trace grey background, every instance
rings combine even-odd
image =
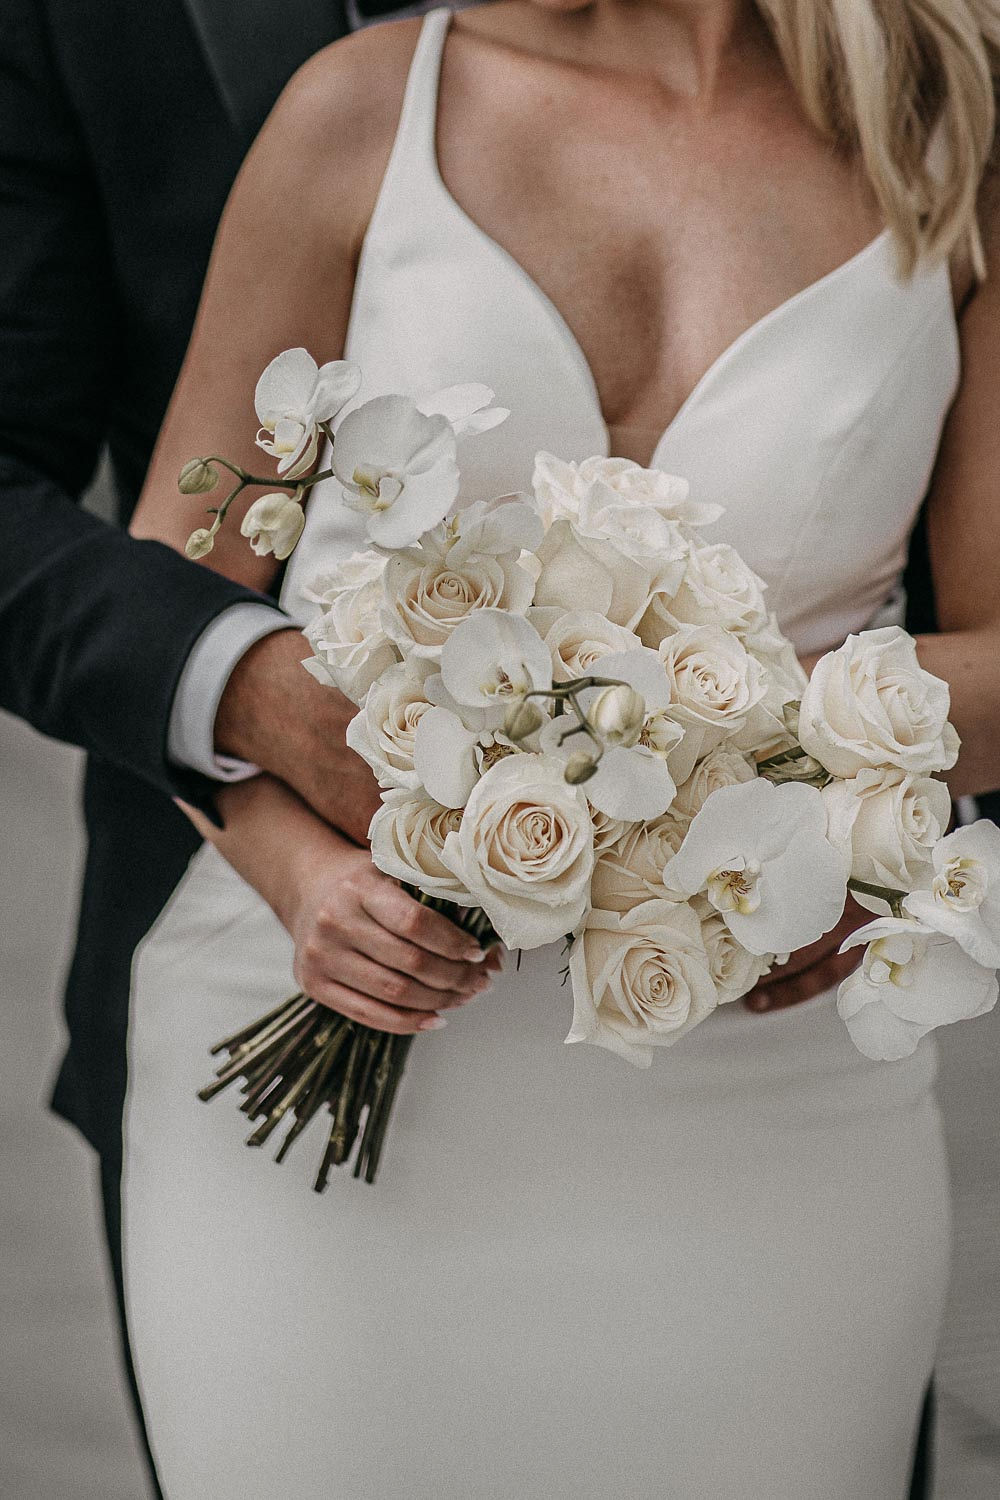
[[[111,1291],[103,1254],[94,1157],[79,1136],[45,1110],[45,1102],[62,1043],[58,994],[70,947],[82,853],[82,833],[77,800],[82,757],[0,714],[0,1496],[5,1500],[145,1500],[146,1490],[117,1360]],[[942,1031],[942,1103],[954,1177],[955,1261],[952,1291],[938,1370],[941,1405],[938,1500],[995,1500],[1000,1493],[1000,1070],[1000,1007],[992,1015]]]

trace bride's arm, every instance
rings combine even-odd
[[[217,503],[217,495],[182,497],[177,492],[177,472],[191,456],[219,453],[258,474],[268,463],[254,443],[253,391],[259,373],[279,350],[302,344],[321,364],[342,354],[358,252],[391,147],[417,23],[403,22],[344,40],[309,62],[284,92],[241,171],[222,220],[187,356],[161,432],[131,530],[181,549],[192,528],[205,524],[205,502]],[[186,808],[197,828],[267,900],[294,938],[296,979],[312,997],[358,1020],[385,1030],[414,1031],[434,1024],[437,1013],[478,993],[489,978],[478,944],[439,914],[423,907],[373,867],[369,853],[341,837],[280,781],[264,776],[218,791],[224,830]],[[275,559],[257,557],[238,532],[242,512],[259,491],[248,490],[231,512],[205,564],[263,591],[274,579]],[[323,719],[322,691],[295,663],[305,653],[296,632],[289,631],[257,646],[288,679],[282,652],[292,665],[289,717],[297,700]],[[344,750],[369,785],[357,800],[367,801],[374,791],[368,767]]]
[[[1000,190],[992,183],[983,214],[989,276],[969,302],[960,323],[963,381],[948,419],[928,503],[928,533],[939,633],[918,638],[921,664],[950,684],[953,720],[963,741],[958,763],[947,779],[955,796],[981,794],[1000,788]]]
[[[261,371],[280,350],[303,345],[321,363],[342,357],[358,254],[390,152],[415,33],[413,22],[400,22],[346,38],[312,58],[284,90],[239,173],[221,221],[190,343],[155,449],[131,529],[136,536],[159,539],[181,550],[192,529],[207,524],[206,508],[226,495],[225,475],[213,494],[182,497],[176,488],[179,469],[190,457],[218,453],[256,474],[274,473],[273,463],[255,444],[254,388]],[[257,557],[238,531],[243,512],[262,490],[249,488],[234,505],[204,565],[265,591],[275,577],[275,559]]]

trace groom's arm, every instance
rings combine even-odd
[[[190,648],[221,611],[254,595],[154,542],[137,541],[83,512],[75,501],[91,479],[108,425],[120,322],[97,190],[68,104],[52,68],[38,5],[24,3],[10,7],[0,55],[0,452],[0,705],[53,736],[82,746],[166,789],[205,801],[208,789],[168,759],[167,734],[173,696]]]

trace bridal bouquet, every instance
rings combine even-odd
[[[343,503],[364,515],[369,546],[313,581],[309,671],[359,705],[347,741],[377,775],[383,802],[369,829],[374,864],[480,937],[522,950],[564,940],[574,1009],[567,1041],[596,1043],[639,1065],[752,988],[772,965],[835,927],[850,889],[875,917],[846,941],[865,948],[862,964],[841,986],[837,1006],[858,1049],[874,1059],[903,1058],[934,1026],[983,1013],[995,1004],[1000,953],[1000,829],[985,821],[947,833],[952,802],[938,774],[958,758],[947,686],[919,667],[913,640],[898,627],[862,632],[822,658],[808,680],[765,603],[765,586],[731,547],[700,535],[722,510],[691,498],[685,480],[620,459],[536,457],[531,494],[459,499],[461,444],[506,418],[484,386],[454,387],[423,400],[383,395],[332,421],[358,392],[361,372],[344,361],[320,368],[300,349],[272,361],[256,389],[261,446],[275,457],[287,494],[270,493],[250,506],[242,526],[257,552],[288,556],[305,525],[301,501],[314,482],[336,479]],[[374,1032],[298,996],[217,1048],[230,1055],[205,1097],[241,1077],[257,1145],[291,1112],[294,1122],[278,1156],[325,1103],[334,1119],[316,1187],[359,1141],[354,1171],[372,1181],[410,1039]],[[204,556],[235,494],[258,478],[220,460],[192,460],[180,477],[187,492],[215,487],[220,463],[238,483],[188,549]],[[321,432],[331,442],[330,467],[310,476]]]

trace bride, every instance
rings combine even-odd
[[[280,784],[262,777],[219,793],[226,829],[214,829],[134,962],[124,1208],[130,1326],[154,1451],[169,1500],[240,1500],[249,1493],[343,1500],[604,1500],[899,1500],[904,1494],[921,1397],[933,1362],[948,1269],[948,1196],[930,1040],[905,1062],[873,1065],[853,1049],[830,993],[763,1019],[730,1004],[644,1073],[599,1050],[561,1047],[569,1019],[558,950],[529,953],[517,973],[471,962],[467,937],[408,897]],[[897,586],[912,525],[930,482],[929,532],[942,635],[920,640],[922,663],[949,681],[964,747],[952,789],[971,794],[1000,784],[1000,499],[995,367],[1000,321],[1000,223],[983,182],[993,123],[990,68],[1000,24],[993,0],[503,0],[453,16],[443,9],[354,36],[315,57],[286,90],[244,167],[223,221],[192,344],[152,465],[134,530],[182,546],[204,502],[177,498],[176,473],[193,453],[219,451],[254,466],[246,410],[257,374],[279,349],[302,343],[322,362],[348,354],[365,372],[364,396],[484,380],[514,415],[470,447],[467,465],[481,494],[527,488],[534,451],[618,454],[687,476],[698,499],[726,505],[716,528],[769,583],[769,601],[804,658],[863,628]],[[316,1197],[294,1157],[283,1169],[245,1148],[239,1112],[196,1103],[212,1044],[288,994],[293,977],[332,1009],[388,1030],[436,1033],[415,1047],[378,1186],[368,1190],[343,1173]],[[318,486],[282,594],[296,618],[311,576],[360,545],[359,518]],[[210,563],[262,589],[275,575],[228,526]]]

